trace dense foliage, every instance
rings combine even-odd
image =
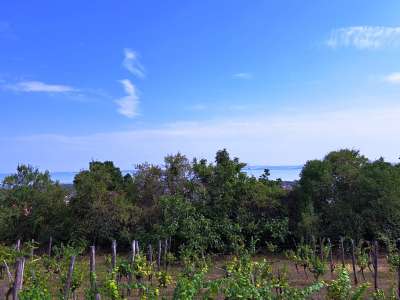
[[[181,154],[167,156],[163,167],[147,164],[138,165],[134,173],[125,175],[111,162],[91,162],[88,169],[76,175],[72,192],[64,189],[56,182],[51,181],[48,172],[42,173],[30,166],[20,165],[16,174],[5,178],[0,195],[0,240],[13,242],[18,238],[46,242],[51,235],[55,242],[82,241],[99,245],[108,245],[111,239],[117,239],[120,245],[128,246],[130,241],[134,238],[147,242],[168,238],[172,238],[174,250],[188,249],[203,254],[208,251],[221,252],[232,252],[236,247],[251,243],[264,246],[266,242],[282,243],[288,233],[288,221],[283,200],[286,193],[277,181],[270,181],[266,175],[259,179],[247,176],[242,170],[245,165],[236,158],[231,159],[227,150],[217,152],[215,165],[203,160],[190,162]]]
[[[27,258],[21,299],[65,299],[65,292],[73,296],[85,294],[85,299],[95,299],[100,293],[104,299],[126,299],[130,294],[145,299],[159,299],[168,291],[173,299],[306,299],[323,289],[322,293],[328,299],[361,299],[368,293],[372,299],[395,299],[394,288],[390,295],[378,289],[374,293],[367,292],[368,285],[364,272],[373,272],[372,259],[373,245],[366,241],[377,240],[386,248],[387,262],[392,273],[400,271],[400,244],[396,242],[400,232],[400,164],[386,163],[382,158],[372,162],[355,150],[343,150],[331,152],[321,160],[307,161],[301,173],[300,180],[289,190],[283,188],[281,180],[270,180],[268,169],[258,179],[243,172],[245,165],[236,158],[231,158],[226,150],[217,151],[215,161],[211,163],[203,159],[190,161],[181,154],[166,156],[163,167],[145,163],[137,166],[134,172],[126,175],[111,162],[91,161],[88,169],[77,173],[71,189],[51,180],[49,173],[24,165],[18,166],[16,173],[5,178],[0,189],[0,242],[11,245],[19,239],[23,241],[21,250],[0,244],[0,258],[3,270],[14,265],[18,256]],[[132,240],[139,240],[142,248],[134,258],[118,258],[114,266],[110,257],[106,257],[107,270],[97,277],[96,273],[88,273],[86,257],[82,256],[91,244],[109,249],[110,241],[115,239],[118,243],[118,250],[129,249]],[[285,249],[286,256],[295,266],[298,274],[302,273],[314,283],[300,289],[290,285],[286,267],[273,271],[271,261],[254,260],[251,256],[260,250],[273,252]],[[331,240],[336,248],[341,237],[348,243],[349,239],[355,239],[354,258],[354,269],[362,275],[364,283],[355,288],[351,284],[349,267],[340,267],[332,262]],[[234,254],[223,268],[224,273],[213,279],[208,278],[212,264],[207,255],[216,253]],[[51,236],[53,243],[52,255],[36,256],[36,249],[41,245],[43,253]],[[71,257],[79,257],[69,280],[67,275]],[[152,258],[146,257],[147,245],[153,245]],[[166,252],[157,259],[159,241]],[[180,267],[178,275],[167,268]],[[330,272],[333,280],[321,281]]]
[[[33,167],[24,165],[18,166],[17,173],[4,179],[0,193],[0,240],[11,243],[17,240],[47,242],[51,235],[55,243],[70,242],[108,246],[111,239],[116,239],[120,247],[129,247],[130,240],[137,239],[145,243],[171,238],[173,253],[183,254],[187,251],[201,256],[207,253],[233,253],[242,246],[253,251],[262,249],[274,251],[305,239],[328,237],[337,241],[341,236],[368,240],[400,237],[400,165],[386,162],[382,159],[372,162],[355,150],[342,150],[329,153],[324,159],[308,161],[301,172],[301,178],[291,191],[283,189],[280,180],[270,180],[268,170],[259,178],[247,175],[242,169],[246,166],[236,158],[231,158],[226,150],[217,151],[215,162],[211,163],[203,159],[190,161],[183,155],[179,154],[166,156],[163,167],[145,163],[137,166],[134,172],[125,175],[111,162],[91,161],[88,169],[78,173],[75,178],[72,191],[51,180],[48,172],[41,173]]]
[[[323,160],[316,160],[308,161],[302,170],[299,184],[290,196],[289,204],[291,229],[299,236],[323,236],[338,240],[340,236],[350,237],[358,240],[362,238],[369,240],[390,238],[397,239],[400,233],[400,164],[393,164],[385,162],[383,158],[371,162],[357,151],[351,150],[342,150],[329,153]]]

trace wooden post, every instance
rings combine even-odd
[[[21,245],[21,241],[19,238],[16,243],[15,250],[18,252],[20,252]]]
[[[160,270],[161,264],[161,259],[162,245],[161,240],[158,240],[158,253],[157,262],[158,270]]]
[[[25,262],[25,258],[18,258],[17,261],[17,266],[16,270],[14,283],[13,290],[12,294],[13,300],[18,300],[19,298],[18,294],[21,289],[22,289],[23,283],[24,266]]]
[[[378,288],[378,242],[376,241],[374,241],[374,251],[373,258],[374,276],[374,287],[376,291]]]
[[[354,240],[352,238],[351,242],[352,252],[352,264],[354,280],[355,285],[359,284],[358,283],[358,280],[356,270],[355,252]]]
[[[332,246],[330,238],[327,239],[329,249],[329,253],[330,265],[330,272],[333,273],[334,269],[333,255],[332,250]]]
[[[135,260],[136,252],[136,240],[133,240],[131,244],[131,263],[132,269]],[[133,276],[131,272],[128,277],[128,286],[127,293],[129,297],[131,294],[131,290],[130,285],[131,285],[133,281]]]
[[[166,271],[167,268],[167,261],[168,245],[168,241],[169,240],[165,239],[164,244],[164,267]]]
[[[64,300],[68,300],[69,298],[71,284],[75,261],[75,256],[72,256],[70,262],[69,268],[66,281],[64,288],[63,294],[64,296]]]
[[[134,239],[131,244],[131,263],[133,263],[135,259],[136,253],[136,242]]]
[[[89,268],[90,274],[90,278],[91,290],[96,293],[95,294],[96,299],[100,299],[100,295],[97,291],[97,286],[95,274],[95,246],[90,246],[90,263]]]
[[[400,266],[398,266],[397,269],[398,283],[398,299],[400,299]]]
[[[117,247],[116,240],[112,240],[112,269],[113,271],[116,267],[116,251]]]
[[[91,288],[93,291],[96,290],[95,274],[95,246],[90,246],[90,262],[89,266],[90,276],[90,280]]]
[[[12,276],[8,265],[6,261],[4,260],[3,259],[5,269],[7,274],[8,280],[11,285],[12,282]]]
[[[150,243],[148,246],[148,260],[150,263],[151,264],[153,260],[152,251],[152,246]]]
[[[33,258],[34,254],[35,245],[34,247],[35,240],[33,238],[31,241],[31,250],[30,257]]]
[[[140,253],[139,242],[140,241],[136,240],[136,252],[139,256]]]
[[[397,293],[398,295],[398,299],[400,299],[400,266],[397,266],[397,274],[398,280],[397,285],[398,285],[397,289],[398,289]],[[400,252],[400,239],[398,239],[395,241],[396,251],[397,249],[397,254],[399,254]]]
[[[344,241],[343,237],[340,238],[341,251],[341,255],[342,267],[345,267],[345,256]]]
[[[49,239],[48,252],[48,256],[50,257],[51,256],[52,248],[52,239],[51,235]]]

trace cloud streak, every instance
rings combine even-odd
[[[144,128],[126,131],[100,133],[76,136],[54,135],[37,135],[17,138],[7,141],[8,148],[1,151],[6,158],[11,153],[17,151],[18,157],[36,165],[46,168],[62,170],[81,169],[92,159],[113,160],[124,169],[143,160],[161,164],[164,155],[180,151],[191,157],[204,157],[212,160],[216,150],[226,147],[232,154],[251,164],[300,164],[309,159],[321,158],[329,151],[345,147],[359,149],[371,159],[384,155],[386,159],[393,161],[397,160],[400,141],[392,138],[400,132],[400,122],[398,118],[400,106],[387,104],[387,106],[364,109],[357,107],[347,110],[331,112],[307,113],[292,115],[283,114],[271,116],[260,115],[249,118],[246,114],[241,118],[172,123],[154,128]],[[10,168],[15,167],[17,161],[7,162]],[[65,161],[65,167],[61,164]]]
[[[396,84],[400,84],[400,72],[394,72],[396,73],[392,73],[384,77],[384,81],[388,82],[389,83]]]
[[[127,95],[123,97],[116,100],[115,99],[115,103],[119,106],[117,110],[120,114],[126,116],[124,117],[132,118],[138,115],[138,111],[139,99],[136,88],[133,83],[129,80],[125,79],[120,81],[123,87],[125,92]]]
[[[60,93],[73,92],[78,90],[68,85],[52,84],[50,84],[39,81],[22,81],[15,84],[8,85],[4,86],[6,88],[14,91],[21,92],[31,92],[52,93]]]
[[[125,47],[124,52],[124,59],[122,64],[124,68],[134,75],[139,78],[145,78],[146,76],[144,67],[140,64],[139,57],[137,53],[131,49]]]
[[[379,49],[400,46],[400,27],[369,26],[354,26],[352,27],[347,27],[336,29],[332,31],[330,37],[326,42],[327,45],[332,48],[351,47],[362,50],[369,49]]]
[[[237,73],[233,74],[233,77],[239,79],[246,79],[248,80],[253,78],[253,75],[251,73],[245,72],[239,72],[241,73]]]

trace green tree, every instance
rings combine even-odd
[[[75,193],[70,202],[71,233],[72,239],[84,239],[93,243],[100,244],[107,244],[110,240],[114,238],[127,241],[131,238],[130,234],[132,225],[137,215],[133,206],[127,199],[124,187],[125,180],[119,168],[115,167],[113,163],[108,161],[104,162],[92,161],[89,166],[89,170],[82,171],[75,176],[74,183]]]
[[[369,239],[378,238],[383,235],[393,237],[398,236],[400,221],[400,192],[398,188],[400,181],[399,166],[388,163],[381,159],[371,162],[357,151],[346,149],[329,153],[323,160],[315,160],[307,162],[302,171],[301,178],[297,187],[291,195],[289,203],[289,212],[291,227],[297,233],[298,237],[314,235],[319,236],[327,236],[337,239],[341,236],[347,236],[356,239],[364,238]]]
[[[14,240],[18,238],[22,238],[26,240],[34,239],[37,241],[48,241],[49,237],[62,240],[66,238],[65,231],[65,219],[64,214],[67,208],[66,197],[66,191],[56,182],[52,181],[48,171],[42,172],[28,165],[19,165],[16,173],[5,178],[2,184],[2,190],[0,194],[0,240]]]
[[[242,169],[247,165],[241,162],[236,158],[231,159],[226,149],[217,152],[215,160],[215,164],[209,164],[206,160],[194,161],[193,166],[195,176],[193,177],[204,189],[202,194],[199,194],[198,200],[196,204],[205,217],[213,221],[213,225],[227,251],[232,251],[236,248],[238,244],[249,244],[259,239],[264,243],[272,238],[271,233],[268,227],[272,219],[279,220],[287,217],[282,201],[285,194],[278,181],[272,181],[268,180],[267,174],[258,179],[253,177],[249,177]]]

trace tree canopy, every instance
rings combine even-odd
[[[386,237],[397,238],[400,232],[400,165],[387,162],[382,158],[372,162],[357,151],[347,149],[330,152],[321,160],[310,160],[304,165],[298,182],[291,191],[283,188],[280,180],[270,180],[268,170],[258,178],[249,175],[242,169],[247,165],[236,158],[231,158],[226,149],[217,152],[213,163],[201,158],[191,161],[181,153],[166,156],[164,164],[160,166],[143,163],[136,166],[134,172],[125,175],[112,161],[93,161],[89,163],[89,168],[78,173],[74,180],[72,193],[57,182],[52,181],[49,174],[27,165],[18,165],[16,173],[5,178],[0,189],[0,240],[13,242],[18,238],[45,241],[51,236],[56,240],[65,242],[80,241],[108,246],[110,240],[117,239],[120,245],[128,246],[133,238],[147,242],[171,237],[173,250],[180,251],[187,249],[200,253],[208,252],[229,253],[241,246],[263,248],[270,244],[283,248],[294,239],[317,237],[329,237],[334,239],[344,236],[369,239]]]

